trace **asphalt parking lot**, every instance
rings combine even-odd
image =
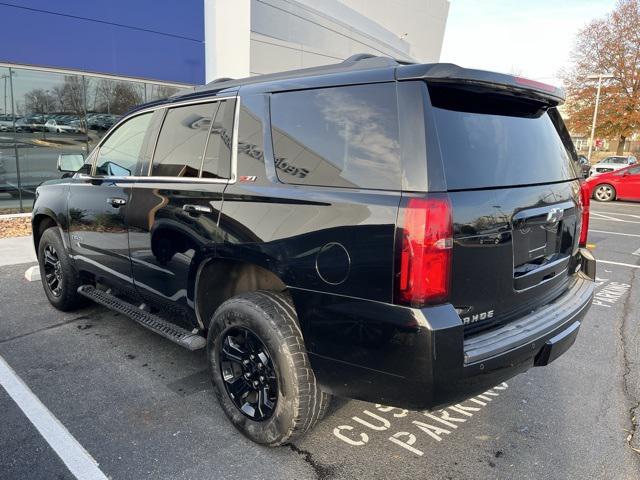
[[[269,449],[250,443],[232,427],[217,404],[206,371],[205,352],[191,353],[121,317],[95,305],[67,315],[50,308],[39,282],[28,283],[23,277],[27,264],[0,267],[0,381],[2,377],[2,358],[78,443],[74,447],[89,453],[105,477],[116,479],[276,478],[281,479],[405,478],[474,479],[480,478],[529,479],[585,478],[640,479],[640,443],[640,432],[635,432],[640,415],[640,204],[618,202],[611,204],[592,203],[590,242],[598,261],[598,293],[573,349],[548,367],[534,369],[475,398],[440,412],[409,412],[356,401],[335,400],[328,415],[311,434],[284,447]],[[0,387],[0,479],[73,479],[73,474],[23,411],[30,397],[13,398]]]

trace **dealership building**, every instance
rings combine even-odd
[[[189,89],[221,77],[237,78],[338,62],[356,53],[367,53],[426,63],[439,61],[449,5],[449,0],[151,0],[95,2],[79,0],[5,0],[0,5],[4,41],[0,43],[0,213],[30,209],[35,189],[40,182],[61,176],[55,169],[59,153],[80,153],[86,155],[120,116],[137,104],[164,98],[182,89]]]

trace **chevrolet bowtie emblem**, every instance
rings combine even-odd
[[[551,208],[547,215],[546,222],[550,224],[553,224],[558,222],[563,219],[564,210],[561,208]]]

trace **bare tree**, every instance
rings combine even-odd
[[[590,128],[595,105],[596,89],[596,81],[587,77],[605,73],[611,74],[612,78],[603,81],[596,134],[600,136],[618,139],[617,154],[622,154],[626,139],[640,129],[640,0],[618,0],[615,9],[604,17],[592,21],[579,32],[571,56],[572,68],[562,75],[567,89],[568,99],[566,109],[570,128],[574,131],[587,132]]]
[[[84,85],[81,77],[73,75],[65,75],[64,83],[60,86],[55,87],[53,90],[57,97],[59,105],[59,110],[62,112],[71,112],[79,116],[84,115]]]
[[[39,88],[38,89],[34,89],[26,93],[24,97],[25,108],[28,113],[47,113],[53,111],[55,111],[57,103],[57,99],[52,95],[50,91]]]
[[[144,86],[135,84],[129,82],[117,81],[106,79],[102,79],[97,82],[93,103],[92,110],[120,115],[144,101]]]

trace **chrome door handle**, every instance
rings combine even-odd
[[[107,203],[114,207],[115,208],[123,206],[127,203],[127,200],[122,198],[114,197],[116,198],[107,198]]]
[[[201,205],[185,204],[182,208],[185,212],[192,213],[212,213],[212,211],[211,207]]]

